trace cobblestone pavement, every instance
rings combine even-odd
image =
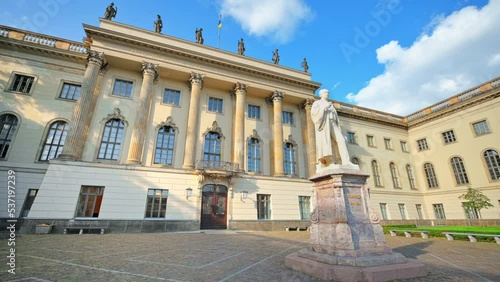
[[[41,235],[18,235],[16,242],[16,274],[7,273],[7,257],[9,247],[6,240],[0,240],[0,250],[1,264],[0,281],[194,281],[319,281],[304,274],[291,270],[284,265],[285,256],[306,246],[309,238],[309,232],[247,232],[239,233],[226,231],[194,234],[188,233],[125,234]],[[428,277],[417,281],[500,281],[500,245],[493,243],[472,243],[464,241],[449,242],[441,238],[424,239],[386,236],[389,246],[408,257],[417,259],[428,266]]]

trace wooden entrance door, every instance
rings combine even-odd
[[[208,184],[203,187],[202,194],[201,224],[201,229],[226,229],[227,211],[227,196],[228,188],[222,185]]]

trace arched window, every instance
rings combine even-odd
[[[42,161],[47,161],[55,158],[62,153],[63,148],[67,134],[69,130],[69,125],[64,121],[57,121],[52,123],[47,134],[39,160]]]
[[[17,131],[18,121],[17,117],[11,114],[5,114],[0,117],[0,159],[5,159],[9,150],[11,143],[16,132]]]
[[[382,180],[378,163],[376,160],[372,160],[372,164],[371,162],[372,168],[372,172],[374,177],[375,185],[376,186],[380,187],[383,186],[382,181]]]
[[[457,184],[468,184],[469,180],[462,159],[459,157],[454,157],[451,159],[451,163]]]
[[[496,180],[500,179],[500,158],[499,154],[496,150],[490,149],[485,151],[483,156],[487,166],[492,180]]]
[[[259,139],[253,137],[248,139],[247,144],[248,155],[247,158],[248,163],[247,167],[249,172],[261,172],[260,166],[261,160],[261,154],[260,143]]]
[[[212,161],[216,163],[219,163],[221,159],[221,145],[220,136],[218,133],[210,131],[206,134],[205,135],[204,151],[203,160],[206,161]]]
[[[412,168],[410,164],[407,164],[406,166],[406,170],[410,186],[411,189],[416,189],[416,185],[415,180],[413,173]]]
[[[175,140],[175,131],[173,127],[169,126],[161,126],[158,131],[156,144],[155,153],[154,164],[173,165],[173,156]]]
[[[285,174],[288,175],[296,175],[296,170],[295,151],[295,145],[289,142],[284,143],[284,166]]]
[[[390,166],[391,175],[392,179],[394,188],[401,188],[401,184],[400,183],[397,169],[394,163],[392,162],[391,161]]]
[[[436,188],[438,187],[438,183],[434,168],[434,166],[430,163],[425,163],[423,166],[427,181],[428,187],[431,188]]]
[[[123,138],[124,126],[124,122],[119,119],[109,119],[105,124],[102,138],[98,155],[98,159],[113,160],[118,160],[120,151]]]

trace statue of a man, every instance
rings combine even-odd
[[[334,164],[334,160],[340,158],[341,162],[340,164],[343,165],[356,166],[351,163],[345,139],[341,131],[337,112],[332,103],[328,101],[329,91],[326,89],[321,89],[319,93],[321,99],[314,102],[312,106],[311,113],[312,120],[315,126],[316,144],[316,149],[317,161],[325,167]]]
[[[244,55],[245,49],[243,38],[241,38],[238,42],[238,54],[240,55]]]
[[[112,20],[112,18],[116,17],[117,11],[117,6],[115,9],[113,1],[106,9],[105,13],[104,18],[108,20]]]
[[[309,73],[308,72],[309,67],[306,59],[305,57],[301,65],[305,73]]]
[[[195,32],[196,40],[197,43],[202,44],[204,43],[203,35],[202,34],[203,30],[202,28],[198,29],[198,27]]]
[[[278,54],[279,50],[277,48],[274,52],[273,50],[273,56],[272,61],[273,59],[274,64],[278,64],[280,59],[279,52]]]
[[[154,23],[155,31],[157,33],[161,33],[163,25],[162,22],[161,16],[159,15],[157,15],[157,19]]]

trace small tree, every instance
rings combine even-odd
[[[463,205],[467,210],[468,211],[472,210],[476,210],[479,214],[479,218],[482,218],[481,213],[481,209],[489,209],[487,208],[492,207],[494,206],[490,203],[490,199],[481,192],[480,190],[472,188],[469,185],[467,193],[460,195],[462,196],[457,197],[462,200],[466,200],[468,202],[464,202]]]

